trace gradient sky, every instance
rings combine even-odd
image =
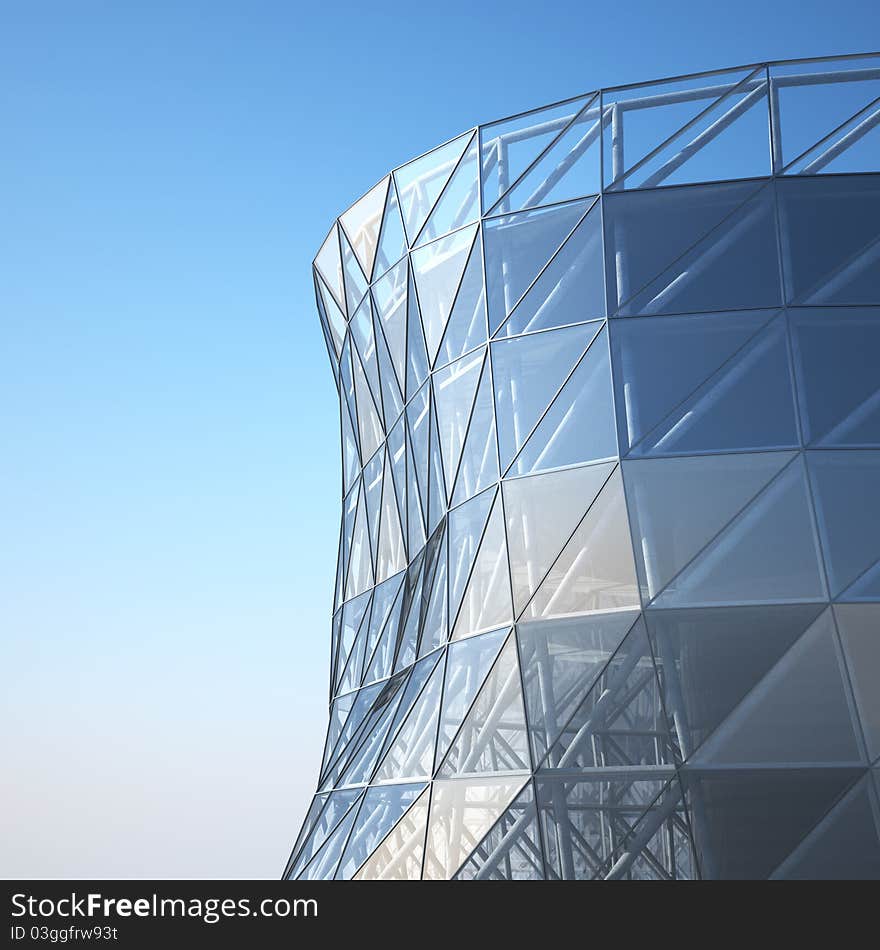
[[[2,788],[0,874],[5,877],[279,877],[314,787],[326,721],[329,622],[340,494],[336,396],[313,305],[309,264],[333,218],[393,166],[478,123],[604,86],[767,59],[855,52],[880,43],[880,7],[868,0],[742,0],[729,4],[644,0],[619,4],[451,0],[438,5],[194,0],[123,2],[0,0],[0,568]]]

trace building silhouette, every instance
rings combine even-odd
[[[479,127],[398,168],[337,219],[313,263],[317,305],[340,398],[343,500],[333,619],[329,730],[316,794],[284,874],[292,879],[880,878],[880,55],[760,65],[602,91]]]

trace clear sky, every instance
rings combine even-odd
[[[336,396],[313,305],[309,264],[333,218],[393,166],[482,121],[607,85],[769,59],[863,51],[880,45],[880,6],[870,0],[794,0],[571,2],[318,3],[205,0],[0,0],[0,570],[2,787],[0,876],[278,877],[313,790],[326,720],[329,621],[340,493]]]

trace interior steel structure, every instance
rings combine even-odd
[[[880,878],[880,58],[874,55],[763,64],[595,92],[471,130],[393,171],[335,221],[313,264],[317,306],[340,399],[343,499],[333,618],[330,718],[318,789],[283,875],[290,879]]]

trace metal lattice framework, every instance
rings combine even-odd
[[[393,171],[337,219],[314,261],[315,296],[340,398],[344,498],[332,630],[330,720],[318,789],[285,871],[285,878],[559,879],[880,876],[880,698],[880,55],[762,65],[595,92],[472,130]]]

